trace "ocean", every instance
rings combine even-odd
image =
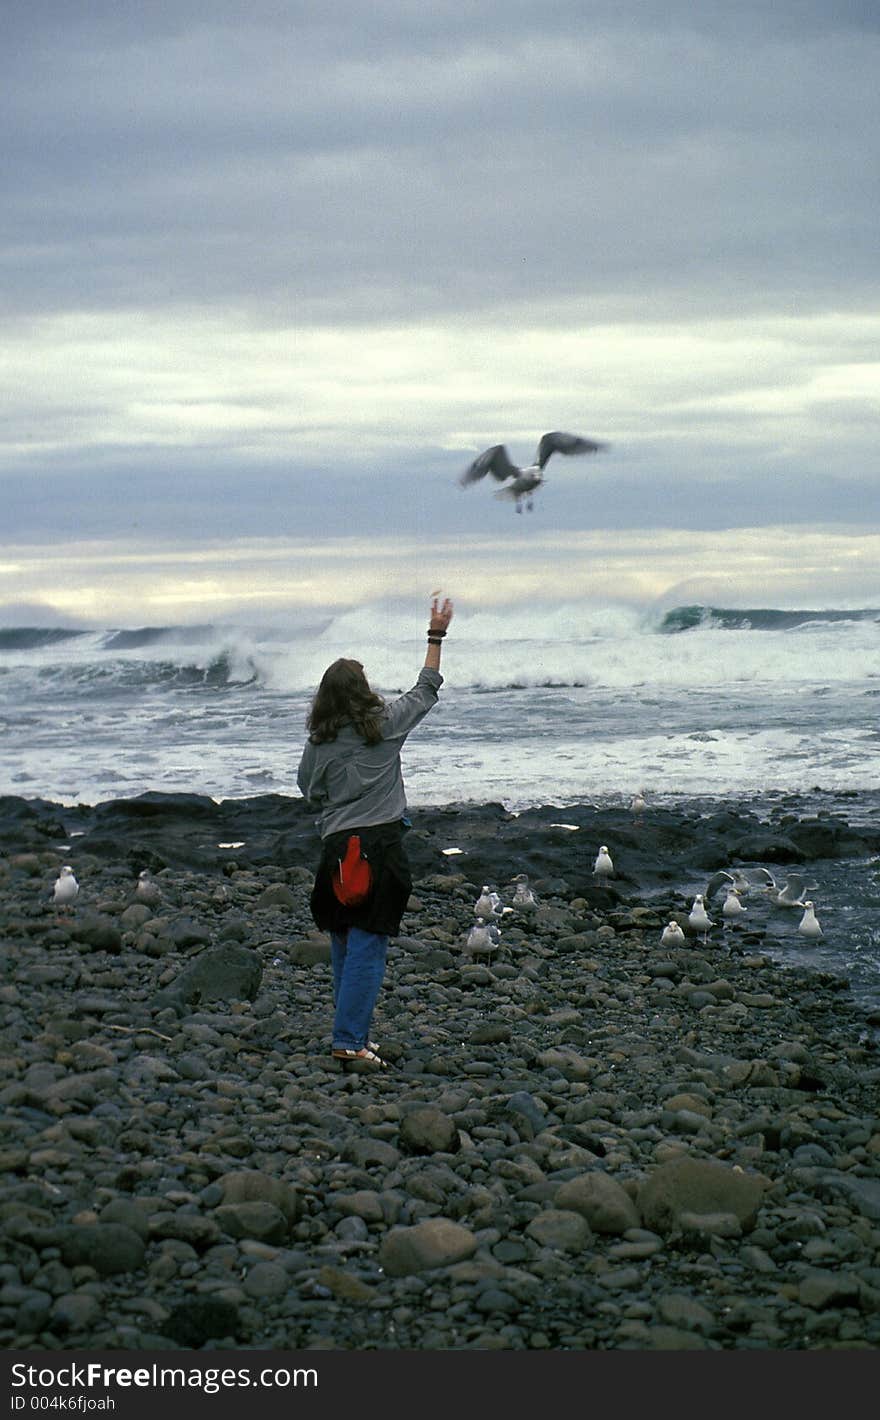
[[[880,610],[675,607],[664,610],[563,602],[531,608],[457,612],[444,645],[441,703],[412,734],[403,753],[409,806],[499,801],[513,813],[535,805],[627,802],[638,789],[654,804],[797,801],[799,813],[836,807],[853,822],[880,810]],[[133,797],[147,790],[201,793],[221,800],[271,793],[297,795],[296,776],[310,698],[325,667],[339,655],[359,658],[373,687],[388,697],[410,688],[424,657],[424,624],[411,611],[379,603],[311,621],[266,617],[260,623],[76,629],[61,626],[0,628],[0,792],[70,805]],[[798,955],[849,975],[863,999],[880,1001],[880,872],[877,861],[837,865],[820,898],[825,940]]]

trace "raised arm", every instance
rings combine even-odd
[[[445,598],[441,605],[438,592],[433,595],[430,613],[428,633],[428,642],[424,666],[439,672],[443,639],[453,615],[453,606],[449,598]]]
[[[452,602],[447,597],[441,604],[438,599],[440,594],[434,593],[429,617],[428,642],[425,660],[414,687],[400,696],[385,708],[383,738],[405,736],[424,717],[437,701],[439,687],[444,683],[439,668],[443,638],[453,613]]]

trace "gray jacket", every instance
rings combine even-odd
[[[381,719],[382,739],[375,745],[367,745],[351,725],[343,725],[336,740],[316,745],[307,740],[298,769],[297,784],[305,799],[321,813],[317,823],[322,838],[342,830],[393,822],[404,816],[407,807],[400,758],[402,746],[407,736],[437,702],[443,676],[438,672],[423,666],[413,688],[385,706]]]

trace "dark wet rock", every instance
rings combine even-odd
[[[218,1182],[223,1191],[224,1204],[266,1203],[278,1210],[291,1224],[300,1216],[302,1204],[298,1191],[284,1180],[258,1170],[248,1169],[223,1173]]]
[[[170,992],[189,1004],[205,1002],[239,1000],[254,1000],[257,996],[262,978],[262,963],[258,955],[250,949],[233,943],[225,943],[204,952],[171,983]]]
[[[407,1154],[429,1154],[437,1152],[455,1153],[460,1149],[459,1131],[455,1121],[434,1106],[425,1105],[408,1109],[400,1124],[399,1139],[401,1149]]]
[[[592,1239],[593,1234],[586,1218],[576,1211],[553,1208],[548,1208],[540,1212],[526,1225],[525,1232],[541,1246],[572,1252],[582,1252]]]
[[[562,1183],[557,1192],[555,1200],[557,1207],[574,1211],[584,1218],[594,1232],[612,1235],[621,1235],[631,1228],[638,1227],[640,1222],[639,1212],[633,1200],[619,1182],[601,1170],[597,1169]]]
[[[118,925],[109,917],[95,913],[85,913],[80,916],[74,917],[68,929],[73,940],[81,943],[95,951],[104,951],[118,954],[122,948],[122,934]]]
[[[162,934],[170,943],[173,948],[182,949],[210,944],[212,937],[210,928],[201,923],[196,922],[189,917],[184,916],[162,923]],[[214,999],[202,990],[201,995],[206,999]]]
[[[637,1196],[638,1207],[645,1225],[663,1235],[680,1229],[680,1214],[732,1214],[739,1220],[742,1230],[746,1232],[754,1228],[767,1185],[767,1180],[711,1159],[682,1157],[662,1164],[654,1170],[639,1188]]]
[[[522,1137],[531,1139],[547,1126],[548,1118],[545,1107],[530,1091],[520,1090],[512,1093],[506,1102],[506,1110],[510,1115],[515,1127]]]
[[[234,1238],[252,1238],[271,1243],[283,1243],[288,1237],[290,1221],[281,1210],[272,1204],[264,1201],[250,1201],[222,1205],[215,1210],[214,1217],[223,1232]]]
[[[181,1347],[189,1349],[199,1349],[209,1341],[226,1338],[235,1339],[239,1328],[239,1309],[234,1304],[221,1298],[205,1297],[192,1297],[184,1300],[172,1308],[162,1328],[162,1334],[172,1340]]]
[[[111,1223],[76,1225],[57,1229],[56,1242],[63,1260],[67,1266],[88,1265],[102,1276],[135,1271],[141,1267],[145,1254],[144,1240],[139,1233],[123,1224]]]

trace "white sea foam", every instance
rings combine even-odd
[[[876,786],[876,709],[880,699],[880,627],[874,619],[821,620],[771,630],[772,614],[763,614],[763,630],[738,627],[731,616],[672,633],[660,630],[661,612],[563,601],[553,607],[457,612],[443,651],[442,703],[407,743],[407,783],[415,802],[492,798],[519,805],[574,801],[585,794],[680,793],[737,794],[767,788]],[[0,640],[0,790],[87,801],[150,789],[188,789],[222,798],[264,791],[295,793],[295,770],[310,698],[327,665],[339,655],[360,659],[373,685],[388,697],[412,686],[424,657],[424,630],[410,609],[378,602],[311,625],[187,627],[114,633],[105,631],[34,645]]]
[[[480,612],[455,615],[443,653],[443,674],[456,684],[492,690],[513,686],[680,687],[766,682],[812,685],[851,680],[858,666],[880,670],[880,628],[875,621],[812,622],[787,630],[721,629],[710,621],[683,632],[665,633],[659,629],[659,616],[626,606],[562,605],[512,613]],[[260,670],[270,688],[298,692],[314,689],[325,669],[338,656],[360,659],[372,684],[383,690],[404,689],[413,681],[423,650],[423,636],[413,633],[412,615],[379,606],[348,612],[334,619],[320,635],[263,651]]]

